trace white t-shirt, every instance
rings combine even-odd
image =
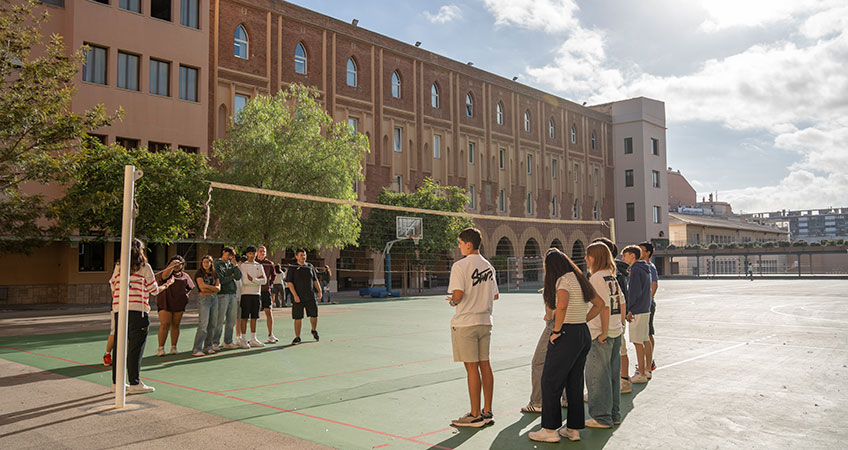
[[[570,272],[558,278],[556,286],[556,290],[565,290],[569,293],[567,310],[563,322],[565,324],[577,324],[586,323],[586,316],[591,306],[590,302],[585,302],[580,285],[574,273]]]
[[[605,306],[610,307],[609,313],[610,317],[608,331],[608,337],[613,338],[617,337],[622,333],[621,318],[621,305],[624,299],[616,279],[608,270],[602,270],[592,274],[589,280],[599,296],[604,302]],[[588,325],[592,339],[596,339],[602,332],[602,326],[600,314],[587,323]]]
[[[492,325],[492,309],[495,296],[499,294],[494,269],[488,260],[477,254],[472,254],[454,263],[451,270],[448,293],[458,290],[463,291],[463,298],[456,307],[456,312],[450,323],[454,327],[464,327],[478,325]]]

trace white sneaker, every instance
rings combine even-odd
[[[242,337],[241,339],[240,337],[240,345],[239,343],[240,348],[244,349],[248,349],[250,348],[250,344]]]
[[[238,349],[239,347],[240,346],[235,343],[228,343],[230,344],[225,343],[222,347],[224,349]]]
[[[451,423],[453,426],[460,427],[469,427],[478,428],[482,427],[486,425],[486,421],[481,414],[480,416],[476,417],[472,416],[471,413],[467,413],[467,414],[457,419],[452,420]]]
[[[137,385],[129,385],[127,393],[129,395],[142,394],[151,393],[155,391],[155,387],[148,386],[141,382]]]
[[[634,375],[636,376],[631,377],[631,383],[636,384],[642,384],[647,383],[648,379],[645,375],[641,374]]]
[[[568,439],[571,441],[580,441],[580,435],[578,430],[571,429],[564,427],[558,430],[559,435]]]
[[[177,348],[176,346],[172,346],[170,352],[171,355],[177,355]]]
[[[204,352],[200,351],[201,350],[197,350],[192,353],[192,356],[198,357],[202,356],[205,356]]]
[[[606,425],[605,425],[598,422],[593,418],[591,418],[585,422],[585,427],[608,429],[613,427]]]
[[[156,354],[156,355],[160,357],[165,355],[164,347],[158,347]]]
[[[620,382],[620,393],[623,394],[632,393],[632,382],[629,380],[625,379],[621,379]]]
[[[561,440],[560,435],[556,431],[543,428],[538,431],[530,432],[528,435],[530,439],[535,441],[544,442],[556,443]]]
[[[213,344],[211,349],[215,352],[217,352],[221,350],[221,347],[219,345],[215,344]]]
[[[278,337],[277,339],[273,334],[270,334],[268,337],[266,342],[269,343],[275,343],[279,341]]]
[[[251,340],[249,342],[250,347],[264,347],[264,344],[254,338],[251,338]]]

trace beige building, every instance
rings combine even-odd
[[[697,194],[695,190],[679,170],[675,171],[668,167],[667,175],[668,195],[668,207],[670,212],[677,211],[682,208],[693,207],[697,204]]]

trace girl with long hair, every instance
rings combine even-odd
[[[213,259],[211,255],[205,255],[201,260],[200,267],[195,274],[194,280],[198,288],[198,326],[192,350],[192,356],[204,356],[204,354],[212,354],[219,350],[218,346],[212,343],[217,322],[218,302],[217,294],[221,288],[220,282],[215,272]]]
[[[603,307],[603,303],[589,282],[570,258],[558,249],[552,248],[546,252],[544,263],[545,273],[543,293],[543,299],[547,308],[554,310],[554,325],[549,342],[541,379],[542,393],[542,429],[528,434],[531,440],[546,442],[558,442],[562,436],[574,441],[580,439],[579,430],[585,427],[582,399],[585,361],[591,345],[591,338],[586,322],[598,315]],[[564,389],[569,406],[566,427],[562,428],[562,412],[559,398]]]
[[[165,356],[164,346],[170,330],[171,344],[170,354],[177,354],[177,344],[180,333],[180,324],[188,302],[188,293],[194,289],[194,283],[189,275],[184,272],[186,263],[184,258],[178,254],[171,258],[167,267],[156,275],[158,282],[169,282],[169,287],[157,296],[157,304],[160,327],[158,333],[158,345],[157,356]]]

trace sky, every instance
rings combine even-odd
[[[715,192],[719,200],[730,202],[735,212],[756,212],[848,206],[848,0],[473,0],[400,2],[384,0],[292,0],[297,4],[344,21],[359,19],[359,26],[411,44],[422,40],[422,48],[492,72],[579,103],[598,104],[640,96],[665,101],[667,126],[667,165],[682,172],[701,198]]]

